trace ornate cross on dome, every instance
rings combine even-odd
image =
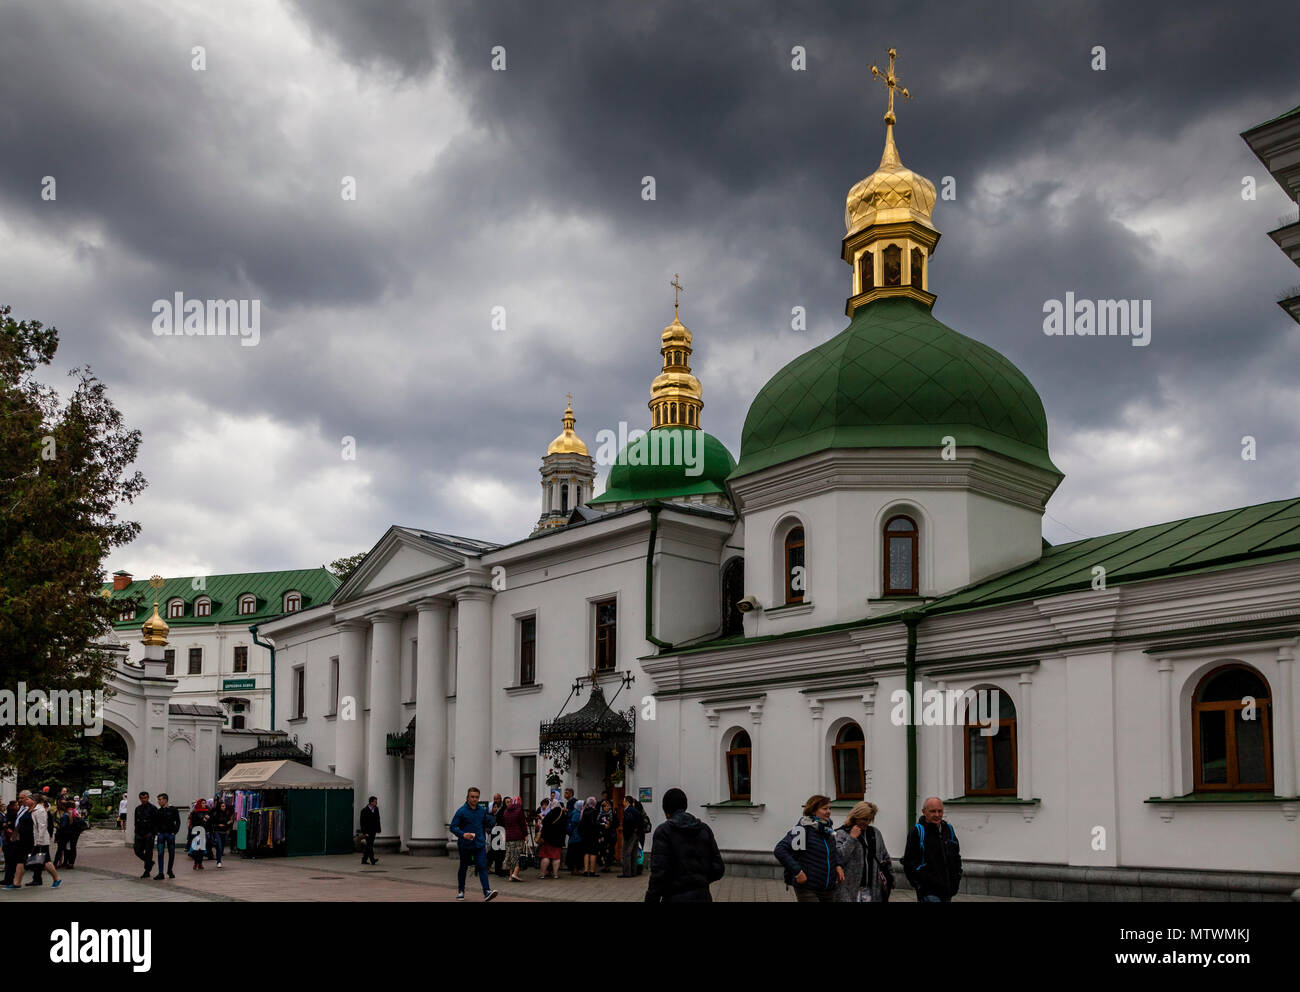
[[[890,48],[887,53],[889,57],[889,66],[887,72],[882,72],[877,65],[871,65],[872,78],[877,78],[884,82],[888,90],[888,108],[884,118],[885,122],[890,125],[896,124],[896,117],[894,111],[894,90],[900,84],[894,72],[894,64],[897,53],[895,48]],[[903,87],[900,92],[903,98],[912,99],[907,87]]]
[[[572,393],[570,392],[566,394],[569,408],[572,406]]]
[[[678,296],[681,291],[684,291],[684,287],[680,284],[678,275],[674,272],[674,280],[669,283],[675,289],[674,302],[675,317],[676,319],[679,302]]]

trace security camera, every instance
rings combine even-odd
[[[758,601],[756,597],[752,595],[748,595],[737,602],[737,607],[742,613],[746,613],[759,607]]]

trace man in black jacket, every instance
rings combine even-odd
[[[903,861],[905,875],[916,891],[918,902],[948,902],[957,893],[962,875],[962,863],[959,846],[954,830],[943,818],[943,803],[936,797],[929,797],[924,801],[921,817],[908,835]]]
[[[652,839],[650,876],[645,902],[711,902],[709,884],[723,877],[725,870],[718,846],[709,827],[686,811],[687,797],[681,789],[673,788],[666,792],[662,803],[666,820],[655,829]]]
[[[630,795],[625,795],[621,827],[622,835],[622,856],[621,860],[622,872],[618,877],[623,878],[634,876],[640,831],[640,816]]]
[[[377,864],[377,860],[374,855],[374,841],[381,828],[380,814],[377,805],[377,797],[370,796],[367,804],[360,813],[360,831],[365,839],[365,849],[363,853],[362,864]]]
[[[134,812],[134,851],[136,856],[144,862],[145,867],[141,877],[149,879],[154,865],[153,854],[155,835],[155,817],[157,810],[149,801],[149,793],[142,791],[139,795],[140,802]]]
[[[167,793],[159,793],[159,805],[154,812],[154,829],[156,837],[158,873],[154,877],[156,881],[164,878],[163,867],[164,849],[168,854],[166,876],[174,879],[175,838],[181,827],[179,812],[175,807],[170,807]]]

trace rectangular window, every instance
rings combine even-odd
[[[616,658],[616,599],[609,599],[595,603],[595,666],[597,671],[611,671],[615,668]]]
[[[536,756],[520,756],[519,761],[519,792],[525,812],[530,814],[537,804],[536,787]]]
[[[330,659],[330,699],[331,701],[330,714],[336,714],[338,709],[339,683],[339,660],[337,656]]]
[[[418,640],[413,638],[410,642],[410,649],[408,666],[409,676],[408,680],[409,688],[409,692],[406,699],[407,702],[414,702],[417,697],[418,653]]]
[[[305,670],[303,666],[299,666],[294,669],[294,714],[295,718],[305,718]]]
[[[166,665],[165,675],[171,676],[175,674],[175,649],[164,649],[164,658]]]
[[[248,647],[242,645],[234,647],[234,654],[233,673],[246,673],[248,670]]]
[[[189,649],[188,658],[188,674],[193,675],[197,675],[202,674],[202,648],[193,647]]]
[[[526,617],[519,620],[519,668],[518,685],[531,685],[536,683],[536,617]]]

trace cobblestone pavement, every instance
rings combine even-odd
[[[457,861],[451,858],[380,854],[378,866],[361,865],[357,855],[262,859],[228,856],[221,871],[210,860],[203,871],[195,871],[189,858],[177,855],[174,880],[141,879],[142,865],[115,829],[95,829],[81,836],[76,867],[63,872],[64,884],[54,891],[47,876],[43,887],[0,892],[0,906],[5,902],[70,900],[76,902],[189,901],[455,902]],[[521,873],[526,881],[517,884],[492,876],[491,884],[501,892],[497,902],[566,901],[642,902],[648,876],[620,880],[616,871],[593,878],[562,876],[557,880],[538,880],[536,869]],[[714,900],[726,902],[793,902],[793,895],[780,880],[729,875],[711,887]],[[482,902],[481,888],[471,875],[465,902]],[[957,901],[1012,901],[960,895]],[[894,904],[915,904],[904,891]]]

